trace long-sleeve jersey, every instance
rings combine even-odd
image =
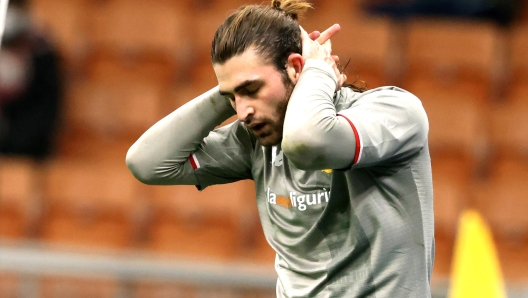
[[[280,146],[263,147],[240,121],[215,129],[215,127],[234,113],[226,99],[219,95],[217,87],[192,100],[154,125],[132,146],[127,155],[127,164],[137,178],[149,184],[195,184],[200,190],[210,185],[249,179],[254,180],[258,210],[265,237],[276,253],[277,297],[430,297],[430,283],[434,253],[434,236],[431,164],[427,143],[428,121],[420,100],[410,93],[397,87],[381,87],[360,94],[344,87],[335,93],[336,79],[331,68],[320,61],[307,61],[288,104],[284,126],[285,150]],[[314,152],[302,145],[308,137],[313,139]]]

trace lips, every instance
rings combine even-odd
[[[266,124],[264,123],[256,123],[258,124],[254,124],[250,126],[250,129],[256,132],[262,129]]]
[[[265,133],[265,128],[267,125],[267,123],[265,122],[261,122],[259,123],[251,123],[251,125],[247,126],[247,127],[251,132],[257,136],[260,136]]]

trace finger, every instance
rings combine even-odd
[[[331,45],[331,40],[329,39],[323,44],[322,45],[323,47],[328,54],[331,54],[332,50]]]
[[[341,79],[342,75],[337,65],[334,63],[333,67],[335,72],[338,79]]]
[[[338,73],[337,78],[336,91],[340,89],[343,83],[343,77],[340,73],[339,75]]]
[[[331,57],[327,57],[325,60],[332,68],[335,74],[337,79],[338,79],[338,84],[341,77],[341,73],[338,66],[335,61]]]
[[[335,72],[337,79],[338,77],[339,85],[343,84],[342,83],[343,75],[340,70],[337,64],[335,62],[333,65],[333,68]]]
[[[320,35],[317,39],[317,41],[321,44],[323,44],[328,40],[334,35],[340,31],[340,25],[338,24],[334,24],[320,34]]]
[[[321,33],[318,31],[314,31],[310,33],[309,36],[311,40],[316,40],[318,37],[319,39],[319,37]]]
[[[301,26],[299,26],[301,31],[301,38],[304,39],[309,38],[309,36],[305,29]]]
[[[331,55],[332,58],[336,63],[339,62],[339,56],[337,55]]]
[[[314,41],[310,39],[310,37],[307,32],[306,32],[302,26],[298,26],[300,27],[301,34],[302,50],[303,56],[307,53],[309,52],[310,43],[313,43]]]
[[[339,77],[338,83],[336,87],[336,91],[340,90],[341,88],[345,83],[347,78],[346,75],[342,74]]]

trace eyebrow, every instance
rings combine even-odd
[[[248,80],[244,81],[233,89],[235,93],[244,88],[254,83],[260,82],[263,80],[257,79],[253,80]],[[219,93],[224,96],[232,93],[228,92],[220,90]]]

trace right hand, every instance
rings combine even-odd
[[[303,60],[313,59],[322,60],[329,64],[333,69],[338,80],[336,90],[340,89],[347,79],[346,75],[341,73],[337,65],[339,58],[337,55],[331,55],[331,43],[330,38],[334,35],[339,32],[340,28],[339,24],[334,24],[323,32],[314,31],[309,34],[301,27],[302,51]]]

